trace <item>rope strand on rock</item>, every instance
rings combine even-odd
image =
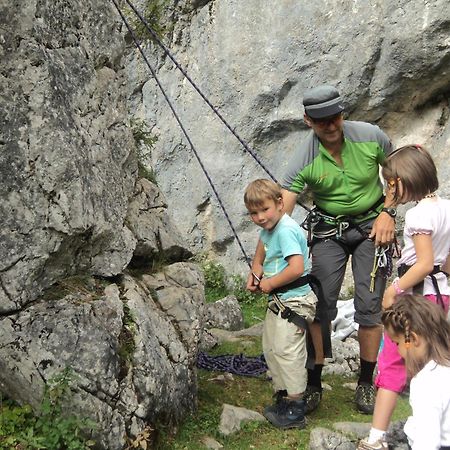
[[[187,72],[179,63],[148,22],[136,8],[130,0],[125,0],[130,7],[149,33],[150,33],[154,40],[161,48],[177,68],[201,97],[213,112],[244,148],[253,158],[257,163],[267,174],[274,182],[278,183],[276,178],[259,158],[254,150],[251,149],[248,145],[228,122],[206,96],[192,79]],[[311,211],[309,207],[298,201],[298,204],[307,211]],[[116,0],[112,0],[119,12],[119,13],[124,21],[124,17],[117,5]],[[137,40],[133,37],[135,44],[138,45]],[[139,49],[142,55],[144,56],[142,50]],[[126,27],[130,30],[129,26]]]
[[[194,145],[180,119],[173,105],[155,72],[155,71],[149,62],[140,44],[139,43],[135,34],[119,7],[116,0],[112,0],[122,20],[130,33],[135,44],[142,56],[163,95],[171,111],[190,146],[192,151],[196,158],[211,187],[228,223],[237,242],[244,256],[246,263],[249,264],[250,259],[249,259],[226,210],[213,182],[206,169]]]

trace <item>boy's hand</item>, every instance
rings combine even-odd
[[[247,280],[246,289],[252,292],[255,292],[260,289],[259,288],[260,281],[258,281],[255,277],[253,272],[250,272],[247,278]],[[262,277],[262,273],[260,277],[258,274],[254,274],[256,275],[260,278]]]
[[[273,287],[271,281],[270,283],[270,278],[264,278],[260,281],[259,286],[259,288],[263,293],[268,294],[273,290]]]

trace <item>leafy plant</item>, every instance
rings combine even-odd
[[[134,140],[136,144],[138,161],[138,177],[147,179],[156,185],[156,176],[154,170],[148,168],[145,162],[151,157],[151,151],[158,139],[153,133],[148,130],[145,121],[141,119],[131,119],[130,125]]]
[[[168,0],[147,0],[146,4],[141,14],[155,33],[161,39],[164,35],[172,32],[173,24],[168,22],[164,23],[164,12],[168,5]],[[130,24],[136,36],[143,41],[154,39],[146,27],[129,7],[126,9],[126,16],[130,19]]]
[[[212,302],[219,299],[224,297],[230,294],[231,292],[227,285],[227,279],[225,270],[223,266],[208,260],[202,262],[201,266],[204,274],[205,282],[205,296],[207,302]]]
[[[24,450],[28,449],[65,450],[87,450],[96,443],[81,436],[81,432],[85,430],[92,430],[96,425],[88,419],[79,418],[73,415],[64,414],[63,405],[70,401],[70,386],[73,379],[73,372],[67,368],[51,379],[46,386],[39,413],[36,417],[29,405],[19,406],[10,401],[1,403],[0,428],[0,449],[5,450],[17,449]]]

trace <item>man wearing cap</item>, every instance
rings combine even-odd
[[[385,286],[383,277],[370,278],[374,263],[375,248],[393,242],[396,210],[390,207],[392,203],[391,198],[384,198],[382,184],[379,177],[379,166],[392,150],[391,141],[380,128],[368,123],[343,120],[344,107],[338,91],[333,86],[323,85],[306,91],[302,102],[305,109],[304,120],[312,131],[299,146],[290,162],[282,182],[285,211],[292,214],[298,194],[307,186],[312,193],[319,219],[312,232],[312,273],[321,282],[322,290],[318,294],[319,300],[316,319],[310,328],[315,354],[308,370],[308,384],[304,397],[306,412],[310,412],[319,406],[322,395],[321,374],[325,356],[330,356],[329,324],[337,315],[336,304],[343,280],[348,259],[352,254],[352,268],[355,286],[354,296],[355,322],[359,324],[358,336],[360,347],[361,368],[355,398],[357,410],[370,415],[373,411],[375,393],[372,380],[382,333],[380,322],[381,316],[381,301]]]

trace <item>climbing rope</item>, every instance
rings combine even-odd
[[[242,354],[238,355],[227,355],[213,356],[209,355],[204,352],[199,352],[197,360],[197,366],[202,369],[214,371],[222,371],[238,375],[245,376],[257,377],[265,373],[268,368],[263,355],[256,357],[249,357]]]
[[[152,27],[136,8],[130,0],[125,0],[155,41],[197,92],[213,112],[245,149],[253,158],[257,163],[267,174],[273,181],[277,183],[277,180],[274,176],[258,157],[256,153],[249,146],[238,134],[206,96],[192,79],[184,68],[179,63],[162,41]],[[147,65],[149,65],[147,60],[134,34],[125,19],[117,4],[116,0],[112,0],[127,28],[132,34],[133,40],[146,61]],[[300,202],[296,202],[309,213],[310,209],[307,206]],[[150,69],[154,77],[156,78],[154,71]],[[161,88],[160,84],[157,85]]]
[[[174,116],[189,144],[199,164],[211,187],[228,223],[237,242],[243,254],[248,265],[249,263],[249,259],[226,210],[213,182],[200,158],[196,149],[177,113],[173,105],[155,72],[155,71],[149,62],[135,34],[119,7],[116,0],[112,0],[122,20],[130,33],[135,44],[142,56],[146,64],[155,80]]]

